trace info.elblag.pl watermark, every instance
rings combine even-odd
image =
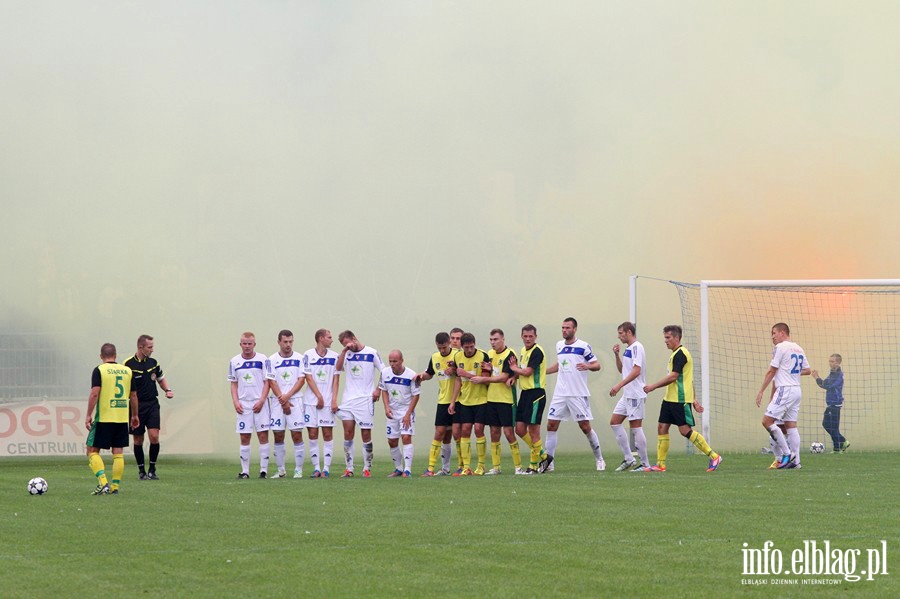
[[[840,547],[828,541],[804,540],[796,548],[783,550],[770,541],[765,541],[761,547],[755,548],[746,543],[742,544],[743,570],[741,583],[745,585],[771,585],[780,584],[803,585],[833,585],[845,582],[874,581],[879,577],[889,575],[887,559],[887,540],[882,540],[874,547]]]

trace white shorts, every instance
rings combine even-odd
[[[259,413],[253,412],[253,401],[242,401],[241,406],[243,410],[243,414],[236,414],[236,433],[242,433],[263,432],[268,431],[271,419],[268,402],[265,403]]]
[[[397,439],[401,437],[401,435],[409,435],[411,436],[415,434],[415,413],[413,412],[410,416],[410,427],[402,427],[402,418],[409,406],[393,410],[392,411],[394,415],[402,417],[400,418],[386,419],[386,434],[388,439]]]
[[[786,422],[797,422],[802,393],[800,386],[790,386],[776,389],[775,393],[766,409],[765,414],[770,417],[777,420],[782,420]]]
[[[645,418],[645,408],[646,398],[630,398],[624,397],[619,399],[612,413],[626,416],[628,421],[641,420]]]
[[[324,408],[319,409],[314,405],[304,405],[304,426],[311,429],[322,428],[330,428],[335,426],[335,416],[327,402]]]
[[[589,397],[554,397],[551,402],[547,416],[548,420],[567,421],[571,418],[577,421],[589,421],[593,420]]]
[[[338,419],[343,421],[354,420],[359,428],[364,429],[371,429],[374,425],[374,403],[370,397],[350,400],[340,405],[336,414]]]
[[[305,409],[301,398],[297,397],[290,400],[290,404],[291,410],[290,414],[285,414],[280,402],[274,397],[270,396],[268,400],[270,411],[270,425],[269,430],[275,430],[280,431],[289,430],[294,431],[301,430],[306,426],[304,417]]]

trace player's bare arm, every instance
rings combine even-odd
[[[130,421],[130,426],[133,428],[138,428],[140,424],[139,418],[138,399],[136,391],[132,391],[130,398],[130,408],[131,412]]]
[[[387,419],[393,419],[393,413],[389,403],[388,392],[385,390],[381,390],[381,394],[383,398],[383,401],[385,413]]]
[[[238,398],[238,383],[234,380],[231,384],[231,393],[235,410],[237,414],[243,414],[243,410]]]
[[[622,388],[640,376],[641,368],[639,365],[635,365],[630,373],[610,390],[609,395],[614,398]],[[617,361],[619,368],[620,373],[621,371],[621,363]]]
[[[92,387],[89,396],[87,411],[87,415],[85,421],[86,430],[90,430],[93,423],[93,415],[95,412],[99,396],[100,388],[99,386],[95,387]]]
[[[770,366],[768,369],[764,378],[764,382],[756,398],[756,406],[759,407],[761,406],[762,397],[767,387],[771,384],[778,369],[776,367]],[[773,392],[774,394],[774,387]]]

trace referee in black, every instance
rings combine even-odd
[[[162,388],[167,399],[173,398],[173,390],[168,384],[161,368],[157,361],[151,357],[154,350],[153,337],[145,334],[138,337],[136,354],[125,362],[126,366],[132,370],[133,375],[132,388],[137,391],[140,425],[136,428],[132,428],[134,456],[138,467],[140,480],[159,480],[156,471],[156,464],[160,449],[159,441],[160,423],[160,408],[158,397],[157,384]],[[149,470],[145,469],[143,445],[145,428],[149,437]]]

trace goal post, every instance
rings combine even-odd
[[[732,451],[756,451],[768,441],[760,425],[762,411],[754,402],[773,351],[770,332],[773,324],[784,321],[790,326],[792,337],[806,352],[812,368],[824,379],[829,374],[829,356],[840,353],[843,360],[845,405],[841,412],[841,432],[860,449],[900,448],[900,438],[895,431],[900,424],[900,344],[897,333],[900,326],[900,279],[837,279],[833,280],[703,280],[698,284],[666,280],[677,289],[682,311],[683,343],[695,357],[695,382],[697,394],[705,406],[701,431],[717,447]],[[801,377],[803,397],[798,425],[805,448],[815,440],[830,448],[833,442],[822,426],[826,392],[810,377]],[[637,276],[630,281],[631,297],[637,298]],[[763,407],[770,397],[765,393]]]

